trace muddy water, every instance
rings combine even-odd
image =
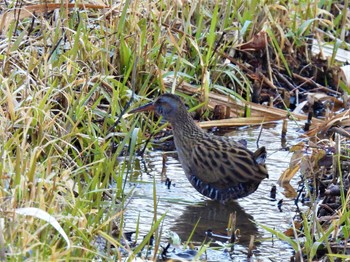
[[[288,229],[295,212],[294,199],[289,199],[283,194],[284,189],[275,184],[284,170],[288,167],[291,154],[285,150],[281,150],[281,142],[280,138],[282,123],[277,123],[269,126],[265,126],[260,138],[259,146],[265,146],[268,152],[267,165],[269,172],[269,179],[264,180],[256,192],[247,197],[226,205],[222,205],[214,201],[209,200],[199,194],[188,182],[176,157],[176,153],[152,152],[139,162],[139,168],[130,178],[127,186],[130,190],[135,187],[132,199],[129,203],[125,217],[125,231],[134,231],[139,217],[140,239],[147,234],[151,226],[154,215],[153,194],[153,181],[155,181],[158,206],[157,211],[158,217],[166,212],[163,227],[164,242],[168,241],[165,235],[174,232],[179,235],[183,242],[188,239],[196,223],[200,220],[191,240],[199,245],[205,240],[207,231],[211,229],[214,234],[225,235],[230,213],[236,212],[237,219],[236,226],[240,231],[240,237],[232,252],[228,252],[224,247],[215,251],[209,251],[205,259],[209,261],[246,261],[249,241],[252,234],[256,237],[253,261],[288,261],[292,255],[292,249],[286,244],[271,236],[272,235],[259,227],[256,223],[260,223],[281,231]],[[245,139],[248,143],[248,149],[256,150],[256,140],[259,135],[259,129],[245,128],[224,135],[231,136],[236,140]],[[288,126],[287,146],[298,143],[299,127],[293,123]],[[270,191],[273,184],[277,186],[277,200],[283,199],[282,213],[277,206],[277,201],[270,200]],[[222,246],[226,240],[218,237],[209,238],[215,246]],[[169,189],[165,184],[166,176],[173,182]],[[175,252],[169,254],[181,253],[185,249],[178,248]],[[297,177],[292,182],[296,188]],[[165,160],[165,170],[162,164]],[[189,255],[185,253],[178,256]],[[190,255],[187,259],[191,259]]]

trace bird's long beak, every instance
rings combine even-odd
[[[150,103],[149,103],[145,105],[139,107],[128,112],[130,113],[143,112],[154,111],[155,109],[153,102],[152,102]]]

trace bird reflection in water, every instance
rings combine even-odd
[[[240,233],[235,240],[242,245],[248,246],[251,235],[255,236],[259,234],[256,224],[253,222],[254,218],[245,212],[243,208],[236,202],[231,202],[227,205],[221,205],[219,202],[207,200],[195,205],[187,206],[181,215],[176,219],[175,224],[171,229],[179,235],[182,240],[187,240],[189,237],[199,219],[200,220],[191,239],[191,241],[200,243],[207,239],[211,239],[215,241],[219,241],[226,242],[231,240],[227,233],[227,228],[230,214],[235,213],[236,215],[236,224],[235,228],[239,230]]]

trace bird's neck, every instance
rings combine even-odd
[[[191,137],[197,137],[204,133],[202,129],[196,124],[188,112],[186,111],[187,112],[182,112],[178,114],[176,119],[175,121],[171,121],[171,123],[175,137],[184,137],[182,138]]]

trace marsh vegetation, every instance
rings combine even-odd
[[[129,115],[129,110],[165,92],[179,93],[203,128],[231,128],[239,126],[259,126],[273,122],[287,120],[300,126],[300,141],[280,145],[282,150],[291,151],[292,159],[281,173],[280,184],[288,187],[289,181],[293,179],[303,186],[300,192],[292,181],[292,195],[286,195],[305,204],[287,232],[280,231],[270,225],[257,225],[287,243],[296,252],[292,255],[300,261],[349,259],[349,140],[350,36],[349,1],[223,1],[174,1],[108,0],[67,2],[8,0],[0,2],[0,260],[125,260],[139,256],[153,260],[160,258],[164,248],[163,222],[168,212],[159,212],[155,178],[148,204],[152,204],[153,216],[148,232],[140,231],[136,218],[134,242],[126,236],[124,218],[138,189],[129,185],[139,170],[135,159],[156,147],[154,141],[164,141],[169,133],[166,124],[154,115]],[[188,240],[182,247],[197,250],[194,257],[198,258],[212,247],[206,242],[195,247]]]

